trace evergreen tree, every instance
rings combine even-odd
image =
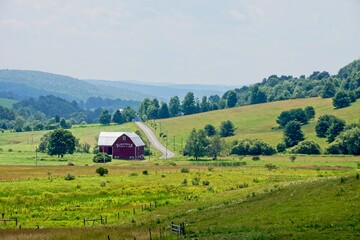
[[[194,94],[192,92],[188,92],[184,98],[183,102],[182,103],[182,110],[184,114],[184,115],[188,115],[193,114],[196,112],[196,108]]]
[[[169,108],[168,110],[168,106],[164,101],[161,105],[160,109],[159,110],[159,118],[161,119],[165,118],[169,118],[170,117]]]
[[[170,116],[173,117],[179,116],[181,112],[181,106],[179,98],[176,96],[175,96],[171,98],[169,104],[169,108]]]
[[[120,110],[118,108],[114,114],[113,118],[113,122],[118,124],[122,124],[124,123],[124,119],[122,114]]]
[[[109,125],[111,121],[111,113],[110,115],[109,110],[105,109],[104,109],[101,114],[99,120],[99,122],[103,125]]]

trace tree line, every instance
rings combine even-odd
[[[239,106],[292,99],[314,97],[333,98],[333,104],[335,108],[340,108],[350,106],[350,104],[360,97],[360,60],[357,60],[339,70],[338,75],[331,75],[325,71],[320,72],[316,71],[309,76],[301,75],[300,77],[272,75],[262,80],[262,82],[228,91],[221,97],[217,95],[208,96],[203,96],[201,99],[195,98],[193,93],[189,92],[181,102],[178,96],[172,97],[168,103],[164,102],[159,103],[157,99],[152,99],[147,98],[142,101],[139,108],[139,116],[145,121],[149,119],[160,119],[211,111]]]

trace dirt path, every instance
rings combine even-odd
[[[171,158],[175,156],[175,154],[161,144],[151,129],[141,122],[136,122],[136,123],[141,129],[145,134],[149,140],[151,145],[152,146],[162,152],[162,154],[161,158]]]

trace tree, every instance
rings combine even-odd
[[[220,132],[219,133],[221,137],[235,136],[234,135],[235,128],[233,123],[229,120],[228,120],[226,121],[221,122],[220,128]]]
[[[171,98],[169,104],[169,108],[170,116],[173,117],[179,116],[181,112],[181,106],[179,98],[176,96]]]
[[[112,157],[106,153],[97,153],[93,158],[93,162],[96,163],[103,163],[110,162],[112,161]]]
[[[208,97],[204,96],[203,95],[202,100],[200,104],[200,110],[201,112],[205,112],[209,111],[209,104],[207,100],[207,98]]]
[[[224,143],[220,136],[216,135],[212,137],[211,137],[209,141],[209,145],[207,147],[207,154],[213,158],[213,160],[216,160],[218,155],[220,154],[223,149]]]
[[[332,115],[323,115],[322,117],[321,115],[315,127],[315,130],[318,137],[322,138],[326,137],[328,141],[328,142],[332,142],[340,133],[344,128],[346,124],[345,121]]]
[[[71,123],[68,121],[67,121],[63,118],[61,119],[59,124],[61,128],[66,129],[67,129],[71,128]]]
[[[307,117],[308,120],[309,118],[309,120],[314,118],[315,116],[315,111],[314,107],[310,106],[306,106],[304,110]]]
[[[60,122],[60,118],[59,115],[56,115],[55,118],[55,122],[58,123]]]
[[[309,123],[308,122],[308,117],[306,113],[303,109],[299,108],[295,109],[292,109],[287,111],[283,111],[278,117],[276,121],[281,127],[284,127],[288,122],[293,121],[297,121],[303,124]]]
[[[99,120],[99,122],[103,125],[109,125],[111,121],[111,113],[110,115],[109,110],[105,109],[104,109],[101,114]]]
[[[342,108],[350,106],[351,102],[351,100],[348,93],[342,90],[339,90],[335,95],[333,99],[333,106],[336,108]]]
[[[150,105],[147,110],[146,116],[147,114],[148,119],[157,119],[158,117],[158,112],[159,114],[158,107],[157,109],[154,105]]]
[[[205,156],[208,144],[209,144],[208,139],[206,135],[204,130],[200,130],[196,131],[197,130],[193,129],[190,134],[190,135],[187,140],[183,151],[183,155],[186,156],[194,156],[196,161],[199,157]]]
[[[348,154],[356,155],[360,155],[360,129],[357,127],[344,131],[341,135],[340,138],[342,141],[343,145],[345,149]]]
[[[135,120],[136,114],[136,113],[132,108],[128,107],[126,107],[123,111],[122,113],[124,118],[125,122],[131,122],[134,118]]]
[[[210,124],[206,124],[204,128],[204,130],[207,136],[210,137],[215,135],[216,134],[216,130],[214,126]]]
[[[255,86],[251,88],[250,93],[250,104],[266,103],[265,102],[267,101],[267,97],[265,92],[261,90],[260,89],[258,85],[255,85]]]
[[[43,139],[48,141],[47,144],[43,144],[46,146],[46,150],[47,154],[52,155],[50,156],[57,155],[58,157],[62,157],[66,154],[72,154],[75,152],[76,140],[72,133],[68,130],[61,129],[57,129],[50,133],[48,137],[47,137]],[[41,148],[41,144],[40,143],[39,149]]]
[[[291,147],[297,145],[300,141],[304,140],[304,135],[301,129],[301,125],[300,122],[296,121],[291,121],[286,124],[286,125],[283,132],[284,134],[284,142],[286,146],[287,147]]]
[[[122,124],[124,123],[124,119],[123,115],[119,109],[115,111],[113,118],[113,122],[115,122],[117,124]]]
[[[101,176],[105,176],[103,175],[108,174],[108,169],[101,167],[100,167],[96,169],[96,173],[100,175]]]
[[[165,118],[169,118],[170,116],[168,105],[164,102],[163,101],[159,110],[159,118],[161,119]]]
[[[226,107],[229,108],[235,107],[238,99],[237,96],[236,92],[232,90],[228,92],[226,99]]]
[[[14,126],[13,126],[16,132],[22,132],[23,130],[24,125],[25,123],[25,119],[22,117],[16,117],[15,121],[14,122]]]
[[[334,97],[336,90],[336,88],[332,81],[328,80],[327,80],[324,85],[323,89],[320,94],[321,97],[324,98],[329,98]]]
[[[182,103],[182,110],[184,114],[185,115],[194,114],[196,112],[196,108],[194,94],[192,92],[188,92],[184,98],[183,102]]]

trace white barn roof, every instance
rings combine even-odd
[[[136,146],[143,146],[145,145],[141,138],[135,133],[131,132],[101,132],[99,136],[98,142],[98,146],[112,146],[119,137],[125,134],[126,136],[130,138],[135,145]]]

